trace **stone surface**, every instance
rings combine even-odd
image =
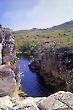
[[[73,94],[69,92],[60,91],[56,93],[52,95],[51,95],[48,97],[35,97],[37,98],[30,97],[26,97],[28,98],[18,100],[14,98],[9,97],[11,96],[0,97],[0,110],[73,110]]]
[[[38,103],[38,107],[42,110],[72,110],[73,108],[73,94],[69,92],[60,91],[60,92],[54,94],[50,96],[44,100],[42,100]]]
[[[73,92],[73,54],[71,50],[73,48],[69,47],[64,47],[56,46],[52,46],[47,48],[41,47],[40,49],[40,46],[38,50],[36,49],[34,61],[29,65],[29,68],[33,71],[37,72],[44,80],[45,84],[46,84],[55,88],[56,91],[61,90],[65,90]]]
[[[8,65],[8,67],[5,65],[1,65],[0,70],[0,93],[1,97],[3,95],[10,95],[10,97],[13,93],[15,89],[16,84],[15,75],[14,73]],[[1,91],[2,91],[2,92],[1,93]]]

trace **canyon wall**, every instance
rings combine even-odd
[[[16,56],[16,47],[14,41],[14,36],[11,34],[12,33],[7,31],[3,28],[2,27],[0,24],[0,96],[8,95],[13,96],[14,94],[18,95],[19,88],[20,86],[20,78],[19,65],[18,58]]]
[[[57,45],[56,45],[52,43],[49,47],[48,45],[48,49],[46,45],[42,46],[37,49],[36,50],[34,58],[34,60],[29,66],[29,67],[31,70],[32,71],[37,72],[43,79],[46,85],[47,84],[49,86],[56,88],[54,89],[58,91],[59,90],[65,90],[73,92],[73,58],[72,47],[64,47]]]

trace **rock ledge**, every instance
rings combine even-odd
[[[32,97],[28,97],[24,99],[17,100],[14,98],[9,97],[11,96],[0,97],[0,110],[73,110],[73,93],[69,92],[60,91],[56,93],[52,95],[51,95],[48,97],[38,97],[34,98]]]

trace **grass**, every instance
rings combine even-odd
[[[41,30],[35,31],[30,30],[26,31],[20,31],[14,32],[15,37],[15,41],[17,49],[16,49],[18,54],[19,53],[20,53],[31,56],[32,55],[33,55],[35,48],[42,44],[42,43],[46,42],[50,43],[49,42],[55,41],[56,43],[61,45],[62,46],[73,46],[73,27],[71,28],[57,29],[53,29],[49,31],[50,30],[42,31],[44,30],[39,31]]]

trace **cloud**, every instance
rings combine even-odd
[[[50,17],[50,11],[48,5],[49,1],[48,0],[44,1],[46,0],[40,0],[40,2],[38,6],[34,7],[34,9],[30,10],[29,14],[28,15],[31,19],[31,21],[34,21],[35,26],[37,23],[38,26],[43,25],[47,26],[46,25],[46,24],[48,21],[48,20]],[[47,21],[47,22],[46,22],[46,21]]]
[[[41,27],[44,28],[59,24],[69,20],[72,20],[73,18],[73,12],[72,14],[73,6],[73,0],[40,0],[40,2],[38,6],[34,7],[34,9],[30,10],[29,15],[29,17],[32,19],[30,20],[35,22],[34,23],[37,27]]]

